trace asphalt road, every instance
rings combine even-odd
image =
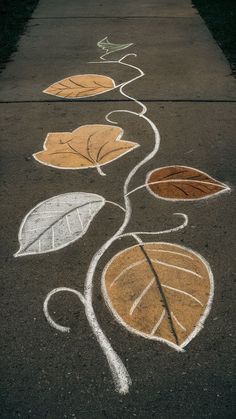
[[[229,65],[189,0],[103,1],[53,1],[41,0],[28,25],[27,32],[21,39],[18,51],[0,76],[0,101],[2,170],[1,199],[2,242],[1,261],[1,331],[1,419],[128,418],[235,418],[234,387],[234,367],[235,355],[234,322],[235,316],[233,287],[235,271],[233,267],[234,245],[234,160],[236,89]],[[159,167],[179,165],[197,168],[230,187],[232,191],[198,201],[168,201],[154,198],[144,187],[132,195],[132,216],[126,231],[155,231],[175,227],[181,220],[173,213],[186,213],[189,219],[189,226],[177,232],[156,236],[151,240],[173,243],[192,249],[204,257],[210,265],[214,276],[215,292],[212,307],[204,327],[181,353],[163,343],[132,334],[115,319],[106,306],[101,291],[101,276],[105,266],[118,252],[134,244],[134,240],[128,237],[115,241],[102,257],[96,270],[93,293],[93,306],[100,326],[127,369],[132,380],[129,392],[123,395],[116,392],[107,361],[89,325],[82,305],[75,294],[65,293],[56,294],[50,303],[50,312],[59,324],[72,328],[70,333],[62,333],[49,326],[43,312],[43,304],[48,292],[57,287],[70,287],[82,293],[86,275],[92,256],[115,232],[122,222],[123,214],[119,207],[104,206],[81,239],[57,251],[14,258],[13,254],[18,250],[18,231],[23,218],[37,204],[56,195],[77,192],[95,193],[123,205],[123,185],[131,169],[152,150],[154,138],[148,122],[130,113],[117,113],[115,119],[124,131],[124,139],[138,143],[142,146],[103,167],[107,176],[100,176],[95,169],[81,170],[62,170],[39,164],[31,155],[41,150],[47,134],[51,132],[70,132],[82,125],[107,123],[104,118],[109,111],[123,109],[140,113],[140,106],[121,96],[117,89],[100,95],[76,101],[46,95],[41,92],[54,82],[76,74],[104,74],[121,83],[135,76],[136,70],[115,64],[88,64],[98,60],[101,54],[96,43],[106,36],[114,43],[135,43],[129,49],[112,54],[109,58],[120,59],[126,53],[136,53],[138,57],[130,57],[126,61],[142,69],[146,75],[124,89],[127,94],[142,101],[147,107],[147,115],[157,126],[161,135],[161,145],[157,155],[138,171],[131,183],[132,189],[144,183],[147,172]]]

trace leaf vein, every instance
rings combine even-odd
[[[52,228],[67,215],[68,215],[77,209],[87,206],[89,203],[90,202],[84,203],[86,204],[81,205],[69,210],[68,212],[63,214],[59,219],[55,220],[52,224],[45,228],[45,229],[41,234],[40,232],[39,236],[34,239],[22,249],[20,250],[24,252],[42,237],[46,232]],[[92,201],[91,203],[101,203],[101,201]],[[24,231],[23,232],[24,234]]]

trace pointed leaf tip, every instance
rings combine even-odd
[[[97,194],[80,192],[73,192],[55,196],[39,204],[30,211],[23,220],[19,232],[19,237],[20,249],[14,255],[14,257],[46,253],[58,250],[67,246],[84,235],[88,229],[93,219],[104,205],[105,201],[103,197]]]
[[[52,167],[64,169],[77,169],[96,168],[101,176],[105,176],[100,167],[122,156],[140,145],[139,144],[121,139],[123,133],[123,129],[117,126],[105,125],[91,124],[82,126],[72,132],[53,133],[49,133],[44,144],[44,150],[38,152],[33,155],[35,159],[41,163]]]
[[[231,190],[228,186],[218,181],[202,171],[191,167],[181,166],[168,166],[160,168],[154,170],[147,175],[146,184],[147,187],[152,194],[160,198],[168,200],[185,201],[197,200],[206,198]]]
[[[120,323],[131,332],[148,339],[165,342],[179,352],[183,352],[185,347],[197,334],[201,330],[211,307],[214,289],[213,277],[209,265],[201,256],[192,250],[176,244],[160,242],[153,242],[130,247],[115,255],[105,268],[102,278],[102,290],[105,300],[116,319]]]
[[[133,45],[133,43],[123,44],[117,44],[109,42],[108,37],[105,37],[97,43],[97,46],[103,50],[107,52],[105,53],[110,53],[125,49]]]
[[[95,74],[86,74],[84,75],[77,75],[66,78],[55,83],[51,85],[43,91],[44,93],[59,97],[71,99],[77,99],[82,98],[99,95],[108,91],[112,90],[116,87],[115,83],[113,79],[107,76]]]

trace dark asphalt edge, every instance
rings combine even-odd
[[[17,52],[19,44],[21,38],[27,31],[28,27],[28,23],[40,0],[32,0],[28,2],[24,0],[24,4],[20,1],[13,4],[9,3],[11,2],[5,4],[0,0],[0,25],[1,29],[0,34],[0,45],[1,49],[0,60],[0,75],[6,67],[8,63],[12,61],[12,55]],[[19,3],[18,7],[17,3]]]

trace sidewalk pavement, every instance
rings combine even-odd
[[[124,180],[130,170],[152,147],[152,134],[143,121],[126,114],[116,117],[125,132],[125,138],[142,144],[138,151],[105,167],[107,176],[102,178],[92,171],[66,171],[40,165],[30,156],[41,149],[48,132],[69,132],[84,124],[105,124],[104,117],[110,110],[123,109],[137,111],[137,105],[121,97],[117,90],[94,97],[76,101],[45,95],[42,91],[55,82],[71,75],[101,73],[121,82],[135,76],[134,71],[114,65],[89,64],[101,55],[96,43],[107,35],[113,43],[135,43],[126,53],[135,52],[137,57],[130,57],[129,62],[145,71],[144,77],[126,87],[125,93],[144,102],[148,109],[147,114],[158,126],[162,140],[159,154],[140,171],[131,187],[143,184],[147,172],[155,168],[174,164],[199,168],[232,188],[235,179],[233,150],[235,139],[236,87],[228,63],[203,22],[189,0],[101,1],[41,0],[30,21],[25,35],[21,38],[18,51],[0,77],[1,140],[2,164],[1,212],[2,228],[2,330],[2,419],[118,418],[233,418],[235,413],[233,405],[233,317],[232,261],[233,251],[233,193],[220,195],[214,199],[191,203],[156,200],[143,190],[132,197],[133,215],[129,231],[165,229],[175,224],[173,213],[182,212],[189,215],[189,225],[186,229],[156,239],[184,245],[197,251],[209,262],[214,274],[216,289],[212,308],[205,327],[182,354],[174,351],[166,345],[131,334],[114,320],[104,304],[100,289],[100,277],[105,264],[125,245],[119,241],[105,255],[99,266],[94,293],[95,312],[104,331],[129,371],[133,383],[129,394],[122,396],[116,393],[106,361],[88,325],[83,311],[76,298],[70,295],[57,296],[50,306],[58,321],[71,327],[71,334],[62,334],[49,327],[44,318],[42,307],[46,295],[53,288],[63,286],[81,289],[91,257],[122,221],[119,209],[104,209],[83,239],[55,253],[17,258],[12,257],[18,248],[17,235],[23,216],[38,203],[55,195],[76,191],[86,191],[100,194],[113,201],[119,201]],[[118,52],[111,56],[118,59],[122,55]],[[128,238],[125,247],[133,244]]]

